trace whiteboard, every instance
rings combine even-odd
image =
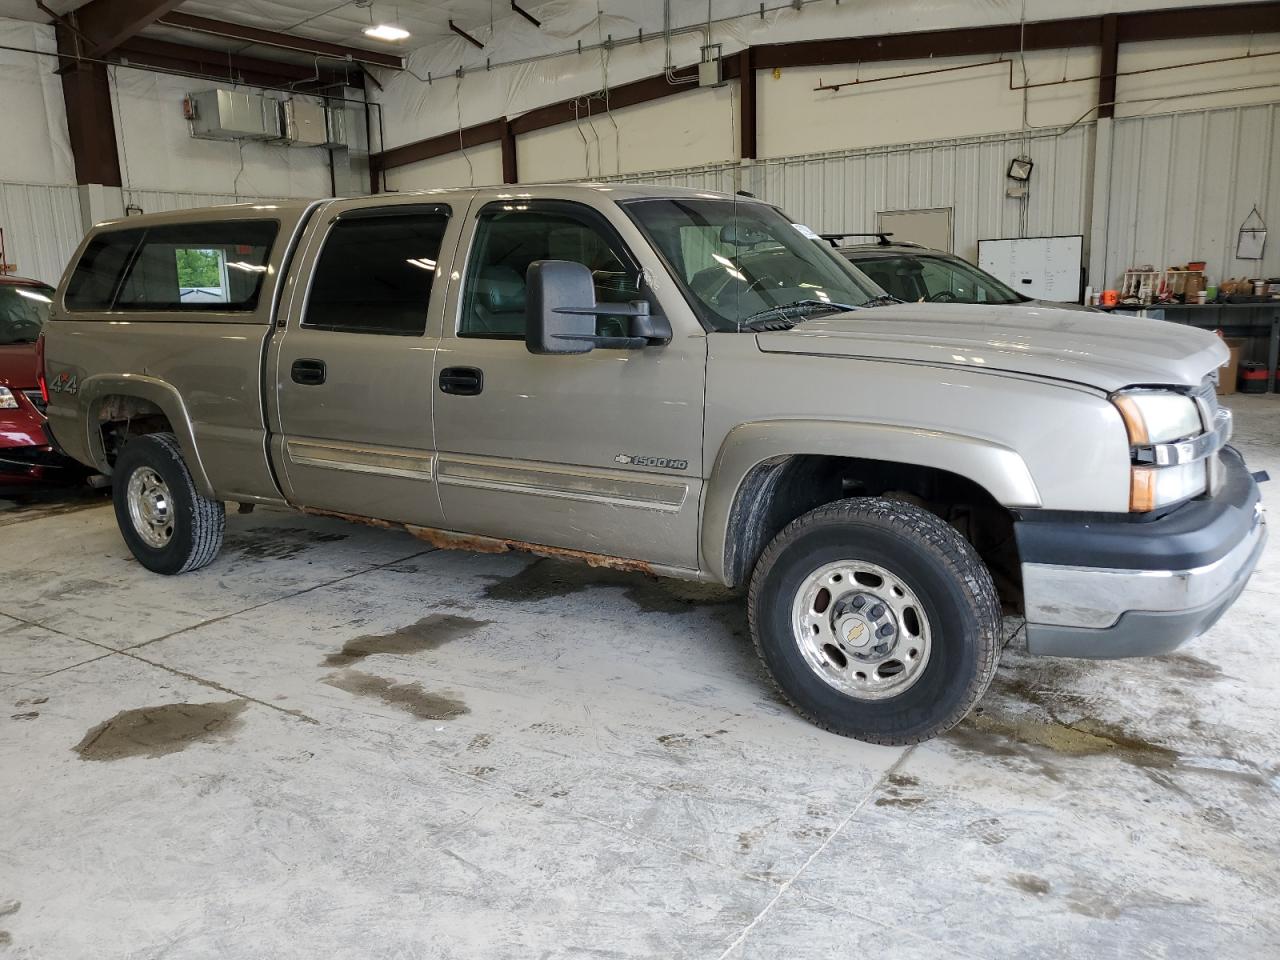
[[[1082,235],[1075,236],[980,240],[978,244],[978,266],[1025,296],[1048,301],[1081,302]]]

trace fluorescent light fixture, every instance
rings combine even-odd
[[[429,271],[434,271],[436,268],[436,261],[426,258],[409,258],[406,262],[411,265]]]
[[[380,25],[363,28],[363,33],[367,36],[374,39],[391,42],[401,41],[409,37],[410,32],[398,26],[387,24],[378,24]]]
[[[51,298],[37,291],[18,287],[15,292],[19,295],[28,299],[48,304],[52,303]]]
[[[227,262],[226,266],[231,269],[235,269],[243,272],[262,273],[266,272],[268,268],[264,265],[257,265],[246,262]]]

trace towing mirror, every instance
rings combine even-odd
[[[641,349],[651,345],[668,343],[672,335],[670,324],[663,316],[650,314],[648,301],[638,300],[627,303],[596,303],[592,272],[582,263],[558,260],[540,260],[529,264],[526,276],[526,347],[533,354],[579,354],[588,352],[597,347],[609,349]],[[630,317],[627,336],[598,336],[596,319],[600,316]]]

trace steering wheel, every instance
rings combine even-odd
[[[932,295],[926,299],[930,302],[937,302],[942,303],[957,302],[957,297],[951,290],[943,289]]]

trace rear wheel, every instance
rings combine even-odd
[[[185,464],[176,437],[168,433],[155,433],[136,437],[128,441],[117,460],[112,475],[113,502],[119,528],[132,553],[144,567],[157,573],[176,574],[202,568],[215,558],[222,544],[225,522],[224,503],[200,496]]]
[[[1001,647],[1000,610],[990,574],[969,543],[940,518],[912,504],[867,498],[840,501],[815,509],[787,526],[764,551],[754,571],[748,600],[752,633],[758,652],[787,700],[807,719],[831,731],[875,743],[908,744],[930,738],[957,724],[982,696],[993,677]]]

